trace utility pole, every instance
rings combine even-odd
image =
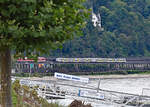
[[[100,85],[101,79],[99,78],[97,90],[98,93],[100,89]]]

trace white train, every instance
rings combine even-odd
[[[126,58],[56,58],[56,61],[59,62],[65,62],[63,63],[68,62],[99,62],[97,63],[102,62],[126,62]]]

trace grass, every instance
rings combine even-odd
[[[17,107],[16,106],[18,103],[17,99],[17,95],[13,89],[12,90],[12,101],[13,107]]]

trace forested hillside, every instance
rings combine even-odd
[[[96,14],[100,13],[101,14],[103,31],[99,30],[99,28],[93,26],[93,25],[90,18],[87,25],[88,26],[84,29],[84,33],[82,37],[75,38],[74,40],[70,41],[68,41],[64,44],[62,49],[56,51],[51,53],[51,56],[60,57],[126,57],[133,56],[131,57],[138,56],[150,56],[150,0],[88,0],[86,4],[87,8],[93,8],[93,10]]]

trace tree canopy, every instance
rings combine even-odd
[[[28,55],[44,53],[49,52],[49,49],[55,49],[60,46],[65,40],[73,38],[76,35],[81,35],[81,29],[85,24],[86,19],[87,15],[87,12],[83,6],[83,4],[84,0],[0,0],[0,49],[3,49],[4,47],[8,47],[12,50],[15,50],[15,54],[19,54],[23,53],[28,56]]]
[[[12,107],[11,98],[11,50],[17,56],[25,56],[32,57],[32,58],[40,55],[49,53],[50,49],[56,49],[56,48],[61,46],[62,43],[66,40],[71,39],[75,36],[77,35],[81,35],[82,30],[81,29],[85,26],[86,22],[86,18],[88,17],[88,13],[87,9],[84,8],[83,3],[86,0],[0,0],[0,59],[1,81],[1,106],[4,107]]]
[[[94,13],[98,14],[99,13],[101,14],[102,22],[102,26],[104,29],[104,31],[99,31],[98,28],[93,27],[91,20],[89,20],[89,22],[87,26],[84,30],[84,36],[68,42],[68,43],[64,44],[64,48],[61,50],[56,51],[58,52],[54,52],[52,56],[71,57],[129,57],[150,56],[150,1],[148,0],[92,0],[88,0],[86,4],[87,8],[93,8]]]

